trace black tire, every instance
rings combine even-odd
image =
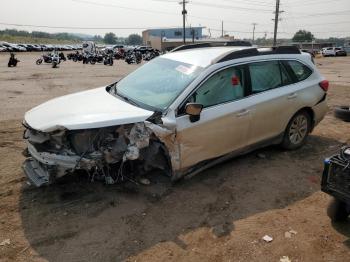
[[[36,59],[36,64],[38,65],[42,64],[43,60],[42,59],[38,59],[37,61]]]
[[[347,204],[337,199],[333,199],[333,200],[328,207],[327,212],[328,215],[333,222],[341,222],[346,221],[350,214],[349,210],[348,209]]]
[[[334,116],[339,119],[346,122],[350,122],[350,106],[339,106],[334,109]]]
[[[57,62],[53,61],[55,62],[52,62],[52,68],[56,68],[57,66]]]
[[[284,134],[283,140],[281,144],[281,146],[285,149],[290,150],[294,150],[299,148],[304,145],[311,130],[311,118],[310,114],[306,111],[300,111],[294,115],[288,124]]]
[[[94,65],[96,62],[95,60],[90,60],[90,64]]]

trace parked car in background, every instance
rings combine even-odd
[[[26,51],[31,51],[29,47],[28,49],[28,46],[25,44],[18,44],[17,46],[20,48],[22,48],[21,52],[22,50],[23,52]]]
[[[6,52],[7,50],[8,49],[4,46],[0,44],[0,52]]]
[[[21,44],[12,43],[4,42],[0,42],[0,48],[1,46],[0,52],[7,52],[5,51],[12,52],[22,52],[29,51],[27,52],[36,51],[55,51],[53,50],[62,51],[77,50],[82,48],[82,46],[80,45],[66,45],[58,44],[60,45],[44,44],[25,44],[21,43]]]
[[[335,48],[336,56],[347,56],[347,52],[342,48],[341,47],[337,47]]]
[[[6,48],[6,51],[11,52],[16,51],[14,47],[13,47],[8,43],[4,42],[3,41],[2,46]]]
[[[331,56],[347,56],[347,54],[345,50],[343,48],[339,47],[325,47],[327,48],[322,48],[321,52],[324,57]]]
[[[139,46],[135,48],[135,51],[138,51],[142,53],[142,54],[146,54],[145,53],[150,51],[153,50],[152,47],[144,46]]]

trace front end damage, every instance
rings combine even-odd
[[[154,169],[162,169],[166,175],[172,176],[174,167],[172,161],[176,166],[178,161],[177,153],[171,138],[173,135],[171,131],[150,122],[145,121],[137,123],[117,126],[100,128],[79,130],[71,130],[63,129],[52,132],[43,132],[32,129],[28,124],[24,124],[25,128],[24,137],[27,143],[27,158],[23,165],[23,169],[30,183],[38,187],[53,183],[56,179],[79,170],[85,171],[88,175],[91,181],[102,179],[108,184],[120,183],[127,180],[136,182],[150,171]]]

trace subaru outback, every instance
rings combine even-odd
[[[309,54],[300,52],[298,48],[290,47],[262,48],[245,47],[207,47],[196,45],[183,47],[161,56],[145,64],[121,80],[110,85],[57,98],[40,105],[27,112],[22,123],[26,128],[24,136],[27,143],[27,158],[22,167],[31,184],[40,186],[52,183],[58,178],[79,170],[85,170],[91,180],[99,178],[110,184],[128,180],[134,181],[149,174],[151,170],[160,169],[173,180],[200,172],[207,168],[233,157],[267,145],[278,144],[287,149],[296,149],[302,146],[313,129],[323,118],[327,112],[326,97],[329,83],[319,73]]]

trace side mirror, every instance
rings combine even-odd
[[[203,107],[203,105],[202,104],[194,103],[188,103],[187,105],[186,103],[185,109],[186,115],[187,113],[190,117],[190,121],[192,122],[195,122],[200,120],[200,115],[202,111]]]

